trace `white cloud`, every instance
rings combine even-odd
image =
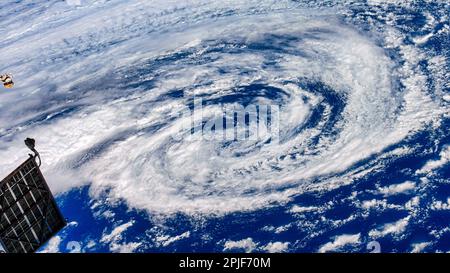
[[[284,232],[288,230],[293,225],[291,224],[287,224],[285,225],[276,227],[272,226],[266,226],[261,229],[268,232],[274,232],[275,234],[279,234]]]
[[[422,243],[418,243],[412,244],[412,248],[411,252],[414,253],[419,253],[423,252],[425,248],[429,246],[432,243],[428,242],[420,242]]]
[[[362,202],[361,207],[365,209],[376,208],[386,208],[388,205],[386,200],[383,200],[374,199],[370,200],[366,200]]]
[[[329,242],[325,244],[319,248],[319,252],[322,253],[333,251],[338,251],[343,247],[348,245],[352,245],[359,244],[360,242],[360,233],[352,235],[351,234],[347,234],[336,236],[332,242]]]
[[[110,210],[107,210],[103,212],[102,215],[103,217],[107,219],[111,219],[115,217],[115,213],[114,212]]]
[[[445,164],[449,163],[450,159],[450,146],[448,145],[443,148],[443,149],[440,153],[440,158],[437,160],[431,160],[426,163],[420,170],[416,171],[416,173],[421,174],[426,174],[445,165]]]
[[[265,250],[270,253],[278,253],[285,252],[287,251],[289,246],[289,242],[271,242],[262,248]]]
[[[418,207],[420,203],[420,198],[419,196],[415,196],[413,197],[409,200],[409,201],[405,203],[405,209],[414,211],[414,209]]]
[[[98,210],[93,212],[94,217],[99,219],[104,218],[102,219],[107,219],[111,221],[114,221],[115,214],[112,210],[108,209],[106,210]],[[94,207],[95,209],[95,206]]]
[[[109,233],[104,233],[100,241],[101,243],[105,243],[109,244],[110,251],[115,252],[125,253],[134,252],[137,248],[143,244],[140,242],[123,242],[124,240],[123,235],[127,229],[134,225],[135,221],[133,220],[123,224],[116,227]]]
[[[236,241],[229,241],[225,242],[224,249],[224,251],[228,251],[232,250],[241,249],[245,250],[245,252],[249,253],[254,251],[257,247],[258,244],[254,242],[252,238],[247,238],[242,240]]]
[[[313,206],[307,207],[303,207],[296,205],[294,205],[290,210],[291,213],[301,213],[314,211],[318,209],[317,207],[311,207]]]
[[[46,248],[40,251],[42,253],[56,253],[60,252],[60,245],[62,241],[61,237],[59,236],[54,236],[49,240],[47,245]]]
[[[450,210],[450,197],[448,198],[447,198],[446,202],[440,201],[435,201],[431,204],[431,208],[434,210]]]
[[[122,243],[124,244],[117,243],[113,243],[110,245],[110,249],[112,252],[121,253],[132,253],[136,251],[142,244],[141,242],[131,242],[129,243]]]
[[[427,42],[428,42],[429,39],[434,36],[434,33],[428,33],[428,34],[420,36],[414,37],[413,40],[415,43],[421,45],[419,44],[423,44]]]
[[[287,231],[292,226],[291,224],[287,224],[287,225],[280,226],[276,228],[275,228],[274,232],[277,234]]]
[[[410,217],[410,216],[404,217],[406,218],[401,219],[396,222],[383,225],[380,229],[376,229],[372,230],[369,232],[369,236],[376,238],[385,236],[390,234],[397,235],[405,231],[406,228],[409,223]]]
[[[66,5],[73,6],[81,6],[82,4],[82,0],[66,0],[64,1],[68,4]]]
[[[415,182],[407,181],[402,183],[390,185],[386,187],[379,188],[380,193],[384,194],[385,196],[389,196],[398,194],[402,193],[406,193],[414,189],[416,185]]]
[[[122,240],[123,233],[135,223],[134,221],[130,221],[130,222],[125,223],[114,228],[110,233],[104,234],[103,235],[100,241],[100,242],[105,243],[109,243]]]
[[[72,227],[77,227],[78,226],[78,222],[76,221],[72,221],[68,223],[67,222],[67,226]]]
[[[171,237],[172,236],[166,235],[161,235],[156,237],[155,242],[160,246],[166,247],[173,243],[183,239],[189,238],[190,236],[190,230],[179,235]]]
[[[91,249],[95,247],[97,244],[94,240],[89,240],[86,245],[87,250],[88,249]]]

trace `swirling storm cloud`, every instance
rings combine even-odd
[[[195,224],[197,232],[210,235],[206,250],[285,251],[365,250],[366,242],[385,239],[389,251],[448,251],[449,226],[434,219],[448,214],[450,195],[448,163],[449,159],[449,32],[448,3],[441,1],[410,2],[406,1],[316,1],[80,1],[5,1],[0,6],[2,32],[0,72],[12,72],[16,83],[15,89],[0,93],[0,173],[8,174],[27,152],[21,141],[30,136],[36,137],[44,164],[42,168],[52,190],[63,198],[75,190],[88,187],[90,201],[109,206],[119,203],[170,226],[166,221],[180,215],[193,222],[200,218],[201,222],[264,218],[257,230],[265,236],[228,227],[233,236],[203,230]],[[201,98],[202,109],[201,122],[206,123],[222,113],[224,107],[278,106],[277,138],[231,139],[191,137],[205,132],[190,130],[191,119],[181,114],[193,106],[196,98]],[[148,241],[134,246],[133,250],[146,250],[166,246],[151,232]],[[170,233],[178,240],[190,238],[189,246],[200,240],[192,229],[174,230]],[[111,250],[127,250],[110,242]]]

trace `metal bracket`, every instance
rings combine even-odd
[[[35,148],[35,140],[31,138],[27,138],[24,142],[25,142],[25,144],[34,154],[35,155],[29,154],[29,156],[34,158],[36,162],[38,166],[39,167],[40,167],[42,162],[40,156],[40,155],[36,149]],[[37,159],[39,159],[39,164],[36,160]]]

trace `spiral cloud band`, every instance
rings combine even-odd
[[[0,23],[5,30],[7,39],[0,41],[2,49],[2,69],[10,71],[22,82],[15,93],[2,94],[0,140],[1,171],[6,174],[26,153],[20,142],[30,134],[38,136],[38,143],[52,189],[61,192],[83,185],[89,184],[92,196],[106,195],[112,200],[124,200],[128,206],[159,214],[183,213],[222,214],[240,211],[251,211],[274,205],[286,203],[299,194],[310,191],[328,191],[376,171],[382,163],[378,159],[413,152],[413,147],[396,145],[427,127],[439,126],[440,119],[450,113],[444,96],[446,58],[438,55],[431,56],[419,46],[422,40],[410,42],[386,19],[385,24],[374,22],[363,31],[358,26],[360,18],[342,19],[348,12],[344,3],[335,3],[333,7],[312,7],[307,3],[291,1],[118,1],[85,1],[70,4],[50,0],[47,6],[49,17],[32,13]],[[235,118],[223,109],[238,109],[257,113],[256,121],[262,121],[262,109],[270,108],[265,124],[276,132],[253,137],[258,131],[258,122],[248,121],[245,117],[238,123],[246,126],[225,126],[223,132],[213,126]],[[200,101],[202,115],[194,117],[182,114],[194,107]],[[227,131],[248,136],[243,138],[222,138]],[[194,123],[210,131],[192,129]],[[23,20],[23,24],[14,28],[15,20]],[[420,64],[428,62],[426,69]]]

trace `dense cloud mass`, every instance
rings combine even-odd
[[[42,168],[54,192],[63,193],[77,187],[88,185],[93,199],[107,194],[110,201],[123,201],[131,208],[141,209],[153,214],[222,215],[235,212],[248,212],[290,203],[299,195],[314,192],[326,193],[376,174],[390,167],[393,159],[433,150],[437,157],[425,166],[416,166],[408,172],[416,174],[417,181],[390,181],[379,186],[380,193],[387,196],[413,190],[422,178],[448,163],[448,133],[437,133],[449,115],[449,32],[448,3],[438,1],[419,14],[414,28],[408,26],[409,16],[418,8],[407,1],[363,1],[359,4],[345,1],[328,1],[318,5],[308,1],[95,1],[35,1],[31,4],[10,0],[0,3],[0,24],[2,31],[0,72],[11,72],[16,82],[16,89],[0,93],[0,173],[7,174],[28,152],[21,142],[28,136],[36,137],[44,164]],[[191,137],[191,120],[180,114],[197,98],[203,99],[203,120],[213,119],[225,107],[256,105],[279,105],[279,134],[276,142],[272,137],[232,141]],[[361,241],[360,233],[335,238],[319,249],[325,251]],[[430,134],[435,147],[422,147],[413,140],[420,134]],[[381,200],[366,200],[355,206],[367,209],[380,205]],[[316,209],[297,206],[290,211],[295,214]],[[277,243],[266,249],[287,249],[289,244]],[[374,237],[384,236],[383,226],[371,232]],[[444,41],[441,49],[428,45],[433,40]]]

